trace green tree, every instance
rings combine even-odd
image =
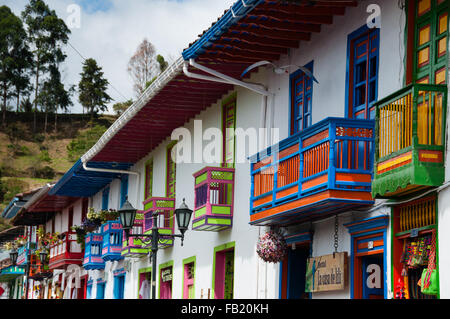
[[[59,108],[66,110],[69,106],[73,104],[70,97],[74,90],[73,86],[68,90],[65,89],[64,85],[61,81],[61,75],[56,65],[50,65],[49,70],[50,76],[43,84],[38,97],[38,102],[42,107],[45,114],[44,127],[44,133],[47,133],[48,115],[49,112],[53,112],[55,115],[55,130],[56,132],[57,120],[57,112]]]
[[[64,21],[57,16],[55,11],[50,9],[43,0],[31,0],[22,13],[22,20],[27,24],[28,41],[32,46],[35,82],[34,87],[35,92],[34,111],[36,113],[39,94],[41,75],[46,74],[49,70],[49,66],[61,63],[65,60],[66,56],[63,50],[63,46],[67,44],[70,31]],[[33,130],[36,131],[36,115],[34,113]]]
[[[133,102],[130,98],[130,100],[124,102],[120,102],[116,103],[113,105],[113,109],[116,113],[117,116],[120,116],[127,108],[133,104]]]
[[[33,111],[33,105],[31,101],[29,96],[28,96],[20,102],[20,108],[23,112],[30,113]]]
[[[3,115],[2,123],[5,125],[6,121],[7,100],[13,96],[15,88],[18,94],[28,86],[28,78],[26,75],[26,69],[30,67],[31,63],[30,54],[25,40],[26,34],[21,20],[6,6],[0,6],[0,84],[3,101],[2,107]]]
[[[81,74],[81,79],[78,86],[79,97],[79,101],[84,108],[91,114],[91,122],[92,122],[94,114],[98,112],[107,110],[107,103],[113,99],[106,92],[109,84],[108,80],[105,78],[101,68],[94,59],[90,58],[83,63],[83,70]]]
[[[165,71],[166,70],[168,66],[168,62],[166,61],[165,60],[163,56],[161,55],[157,55],[156,59],[159,65],[160,71],[161,73]]]

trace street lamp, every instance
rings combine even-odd
[[[48,256],[48,251],[46,249],[42,249],[44,250],[40,251],[39,256],[41,261],[42,267],[45,264]]]
[[[12,266],[16,266],[17,261],[18,257],[18,253],[16,249],[14,248],[10,253],[10,260],[12,264]]]
[[[160,234],[157,224],[159,212],[154,211],[152,214],[152,234],[129,234],[133,226],[137,210],[126,200],[119,212],[120,221],[125,232],[126,238],[131,237],[151,238],[152,275],[152,299],[156,299],[156,275],[158,243],[159,243],[160,239],[174,239],[177,237],[181,238],[181,244],[183,247],[184,234],[188,228],[192,213],[192,210],[188,208],[184,199],[181,205],[175,212],[178,228],[181,234]]]
[[[127,198],[121,209],[118,211],[121,224],[124,231],[125,231],[126,237],[129,237],[130,230],[131,230],[134,224],[134,222],[137,210],[129,203],[128,198]]]

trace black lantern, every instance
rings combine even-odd
[[[185,199],[183,199],[183,202],[178,209],[175,209],[175,213],[178,226],[180,232],[181,232],[182,236],[184,236],[184,234],[188,228],[193,210],[189,209],[185,202]]]
[[[18,253],[16,249],[13,249],[10,253],[10,260],[13,266],[16,266],[17,261],[18,257]]]
[[[128,198],[127,198],[125,202],[119,211],[119,216],[122,227],[128,236],[130,230],[133,228],[137,210],[129,203]]]
[[[44,250],[40,251],[39,255],[41,262],[41,263],[43,266],[46,262],[48,255],[48,253],[46,249],[42,249]]]

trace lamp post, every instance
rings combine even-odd
[[[12,248],[14,249],[10,252],[10,259],[13,267],[17,266],[18,252],[16,249],[16,248]],[[28,255],[27,258],[28,260],[25,267],[26,285],[26,289],[25,298],[28,299],[28,278],[30,266],[29,263],[29,261],[30,259]]]
[[[45,249],[43,249],[39,254],[40,259],[42,267],[43,266],[46,262],[48,255],[48,251]]]
[[[181,205],[175,212],[178,228],[181,234],[163,235],[159,233],[159,229],[157,224],[159,212],[152,212],[152,232],[150,235],[144,234],[129,234],[133,226],[137,210],[129,203],[128,198],[119,211],[119,215],[120,221],[125,232],[126,237],[136,237],[151,238],[151,247],[152,269],[152,299],[156,299],[156,275],[158,243],[160,239],[175,239],[176,237],[181,238],[181,246],[183,246],[184,236],[190,222],[192,211],[186,204],[184,199]]]
[[[10,253],[10,260],[13,267],[15,267],[17,262],[18,254],[17,250],[14,247],[13,249]]]

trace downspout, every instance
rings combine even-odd
[[[124,174],[133,175],[137,176],[137,186],[136,203],[140,202],[139,201],[140,187],[140,174],[139,172],[124,170],[105,169],[101,168],[93,168],[87,167],[87,163],[86,162],[82,162],[82,166],[84,170],[89,171],[96,172],[113,173]]]
[[[261,111],[260,116],[260,128],[267,128],[266,122],[268,116],[268,112],[267,108],[268,104],[268,97],[271,96],[274,98],[274,94],[270,93],[266,87],[259,83],[253,83],[241,81],[199,64],[192,58],[188,60],[190,65],[204,72],[213,75],[209,76],[193,73],[188,70],[188,66],[186,62],[183,66],[183,72],[188,77],[203,80],[235,85],[246,88],[258,94],[262,95]],[[274,123],[274,102],[271,103],[270,122],[271,135],[267,136],[267,131],[264,131],[264,136],[261,136],[263,143],[260,142],[260,150],[267,147],[266,142],[268,140],[272,142],[273,136],[272,130]]]
[[[270,94],[264,85],[256,83],[251,83],[238,80],[226,75],[204,66],[195,62],[195,60],[191,58],[189,61],[190,65],[202,71],[212,75],[217,78],[213,78],[210,80],[215,80],[220,83],[219,79],[227,81],[223,83],[226,83],[236,85],[243,87],[260,94],[264,96],[269,96]],[[200,76],[202,75],[195,74],[195,76]]]

